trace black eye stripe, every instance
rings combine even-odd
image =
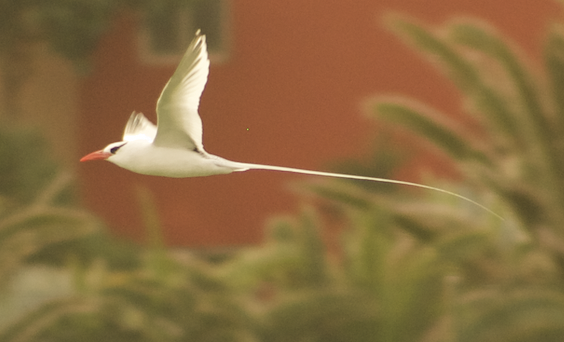
[[[126,144],[124,142],[124,144],[117,146],[114,147],[110,149],[110,153],[115,154],[119,149],[120,148]]]

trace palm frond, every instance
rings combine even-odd
[[[396,16],[391,16],[387,22],[389,27],[401,38],[411,44],[424,53],[443,70],[468,97],[471,107],[469,112],[489,131],[497,135],[489,136],[496,148],[505,149],[508,144],[519,147],[524,146],[513,118],[513,114],[509,104],[502,94],[484,81],[478,69],[471,63],[447,40],[427,29],[409,20]]]
[[[490,165],[494,163],[483,149],[477,144],[477,137],[471,137],[455,124],[444,116],[405,99],[392,101],[384,99],[374,101],[373,111],[377,113],[378,117],[390,122],[406,127],[421,136],[425,137],[455,160],[462,161],[476,160],[483,164]]]

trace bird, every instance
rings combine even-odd
[[[210,176],[250,170],[264,170],[288,172],[320,176],[389,183],[421,188],[444,193],[472,203],[503,220],[501,216],[479,203],[462,195],[443,189],[422,184],[399,180],[310,170],[279,166],[247,163],[231,161],[208,153],[204,149],[202,140],[203,126],[198,110],[201,96],[207,83],[210,63],[207,51],[206,36],[198,29],[172,76],[163,89],[157,101],[157,125],[155,125],[141,113],[133,112],[126,124],[122,141],[111,143],[104,148],[86,155],[79,161],[106,160],[122,168],[144,175],[178,178]]]

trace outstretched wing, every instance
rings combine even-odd
[[[203,151],[202,136],[202,122],[198,113],[200,98],[206,84],[209,70],[209,64],[205,36],[198,30],[194,38],[173,75],[164,88],[157,103],[158,126],[154,144],[160,146],[194,149]]]
[[[123,137],[123,141],[129,141],[142,139],[148,141],[153,142],[157,133],[157,127],[152,123],[141,113],[137,113],[134,111],[131,115],[127,123],[125,128]]]

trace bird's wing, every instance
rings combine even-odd
[[[126,125],[123,136],[123,141],[130,141],[142,139],[148,141],[153,142],[157,133],[157,127],[152,123],[141,113],[133,112],[130,117]]]
[[[158,126],[154,144],[160,146],[185,148],[203,151],[202,136],[202,122],[198,113],[200,98],[206,84],[210,65],[208,57],[205,36],[198,30],[194,38],[173,75],[164,88],[157,103]]]

